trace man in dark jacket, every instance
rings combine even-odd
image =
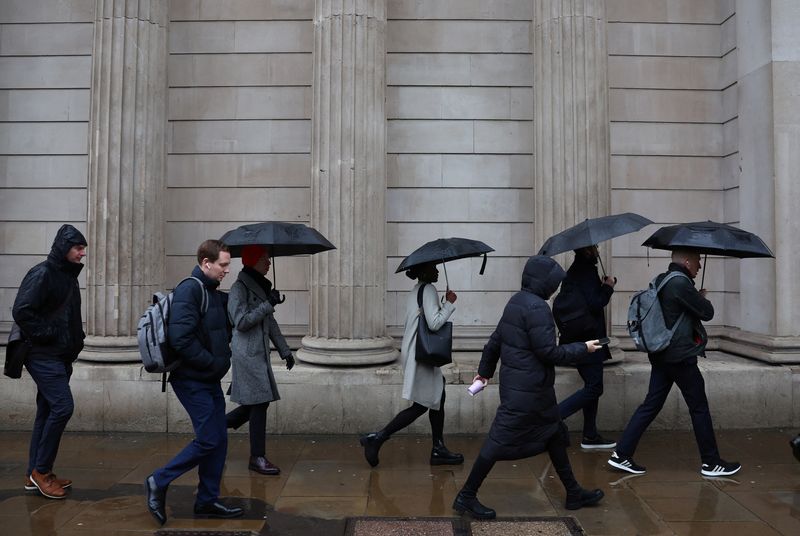
[[[556,323],[560,329],[560,345],[592,339],[603,339],[607,334],[604,309],[608,304],[613,293],[617,278],[607,275],[601,280],[596,269],[599,257],[597,245],[575,250],[575,258],[567,273],[553,307]],[[611,358],[607,345],[597,351],[602,355],[602,359],[578,365],[577,370],[584,382],[584,387],[559,403],[559,411],[562,419],[566,419],[577,411],[582,410],[584,419],[581,447],[587,449],[614,448],[617,443],[603,437],[598,433],[596,422],[599,399],[603,392],[603,361]],[[561,302],[567,307],[559,307]]]
[[[604,495],[600,489],[589,491],[580,487],[574,478],[567,454],[568,439],[566,429],[560,418],[554,390],[555,365],[574,365],[598,358],[588,355],[600,349],[597,340],[557,346],[554,321],[546,300],[555,292],[566,273],[554,260],[544,256],[535,256],[528,259],[522,277],[522,289],[509,300],[498,325],[484,348],[476,379],[487,379],[493,376],[499,359],[501,363],[499,388],[501,402],[487,438],[466,482],[455,499],[453,508],[460,513],[467,512],[476,518],[489,519],[496,517],[495,511],[481,504],[476,497],[478,489],[496,461],[526,458],[547,451],[558,475],[567,491],[566,508],[575,509],[598,502]]]
[[[647,355],[651,364],[649,389],[645,399],[632,416],[614,452],[608,462],[612,467],[634,474],[643,474],[647,470],[634,462],[632,457],[643,433],[661,410],[673,384],[677,385],[688,407],[701,459],[701,474],[710,477],[731,475],[741,470],[741,464],[734,462],[727,462],[720,457],[715,437],[702,374],[697,365],[697,356],[704,356],[707,339],[706,332],[701,322],[712,320],[714,313],[713,305],[706,297],[706,289],[696,290],[694,280],[701,268],[699,252],[675,250],[668,271],[655,278],[658,285],[669,272],[677,272],[683,275],[674,277],[665,284],[658,296],[667,329],[671,329],[680,321],[669,344],[663,351]]]
[[[168,338],[171,347],[181,360],[181,365],[170,374],[170,385],[191,419],[196,438],[162,468],[156,470],[145,481],[148,510],[162,526],[166,521],[165,502],[167,487],[174,480],[194,467],[198,467],[199,481],[193,513],[199,517],[230,518],[242,515],[242,508],[226,506],[219,502],[220,485],[227,451],[227,435],[225,415],[225,402],[220,382],[230,367],[229,332],[224,294],[216,289],[229,272],[230,254],[227,247],[219,240],[207,240],[200,245],[197,254],[198,264],[191,273],[194,280],[183,281],[174,290],[168,328]]]
[[[64,499],[71,480],[57,478],[52,470],[63,432],[73,412],[74,404],[69,384],[73,363],[82,349],[85,336],[82,325],[81,300],[78,277],[83,267],[81,261],[86,253],[87,239],[74,227],[65,223],[58,231],[47,259],[29,270],[22,282],[15,300],[12,315],[31,347],[24,365],[37,385],[37,408],[30,445],[25,490],[37,490],[47,498]]]

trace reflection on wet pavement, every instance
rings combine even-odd
[[[496,509],[500,518],[527,517],[574,517],[588,535],[800,535],[800,464],[792,458],[788,443],[792,430],[719,431],[720,450],[726,458],[742,462],[743,471],[729,478],[703,478],[699,473],[699,462],[692,432],[647,432],[635,459],[649,469],[645,475],[630,475],[607,468],[608,451],[583,451],[572,446],[570,456],[577,479],[585,487],[600,487],[607,495],[598,506],[573,512],[564,510],[564,492],[546,456],[497,464],[480,491],[481,502]],[[431,467],[428,463],[430,444],[425,436],[395,436],[381,450],[381,464],[373,470],[366,464],[356,436],[273,436],[268,439],[268,457],[283,469],[280,477],[259,476],[247,470],[248,435],[239,433],[232,435],[221,490],[228,503],[245,507],[245,517],[232,520],[193,519],[192,510],[196,472],[188,473],[171,485],[168,495],[168,530],[249,531],[266,535],[343,535],[347,517],[363,516],[393,518],[419,517],[453,519],[452,500],[466,477],[483,440],[481,436],[452,436],[447,444],[466,455],[466,466]],[[185,444],[189,436],[173,434],[126,434],[66,433],[55,468],[60,476],[74,480],[73,488],[65,500],[53,501],[23,490],[28,432],[0,432],[0,533],[16,536],[77,536],[152,535],[158,528],[145,508],[142,485],[144,478]]]

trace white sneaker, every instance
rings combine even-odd
[[[702,464],[701,469],[701,475],[711,477],[722,476],[728,476],[737,473],[741,468],[741,464],[737,462],[727,462],[721,459],[714,464]]]
[[[635,463],[632,458],[621,458],[615,450],[607,462],[610,466],[634,474],[643,474],[646,472],[646,468]]]

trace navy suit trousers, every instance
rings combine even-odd
[[[195,434],[195,438],[167,464],[153,473],[158,488],[164,488],[174,480],[194,467],[198,467],[199,481],[196,504],[201,505],[209,504],[219,500],[220,486],[227,450],[227,435],[224,396],[219,382],[208,383],[182,378],[171,380],[172,388],[191,419]]]
[[[34,468],[43,475],[51,472],[59,447],[61,438],[74,409],[74,402],[69,383],[72,372],[72,364],[59,360],[37,359],[27,359],[25,366],[37,386],[36,405],[37,409],[29,449],[29,462],[27,470],[29,476]]]

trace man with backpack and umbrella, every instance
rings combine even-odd
[[[726,461],[720,457],[713,428],[703,377],[697,365],[697,356],[705,356],[707,334],[701,322],[712,320],[715,309],[706,296],[706,289],[696,290],[694,280],[701,268],[700,253],[740,257],[771,257],[772,253],[757,236],[733,227],[712,222],[700,222],[660,228],[642,245],[673,251],[667,272],[658,275],[647,290],[636,294],[632,300],[629,312],[628,328],[638,348],[647,352],[651,365],[651,372],[648,392],[643,402],[634,413],[608,462],[614,468],[634,474],[646,473],[645,467],[636,464],[632,458],[641,436],[661,410],[673,384],[677,384],[688,407],[701,459],[701,475],[708,477],[728,476],[736,473],[742,468],[739,463]]]

